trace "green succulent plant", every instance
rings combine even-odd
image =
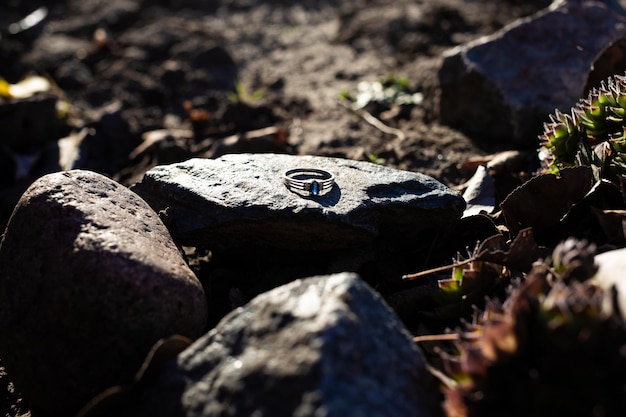
[[[580,99],[568,115],[557,110],[550,117],[550,121],[544,124],[544,133],[540,136],[541,144],[540,154],[547,172],[558,174],[561,167],[585,165],[595,167],[599,177],[615,180],[626,177],[626,76],[616,75],[601,83],[601,87],[592,89],[587,98]]]
[[[525,280],[515,288],[504,303],[491,302],[483,313],[457,335],[456,350],[442,354],[446,376],[452,379],[445,391],[445,410],[447,417],[486,417],[593,416],[618,417],[626,414],[626,326],[620,313],[613,293],[598,286],[589,278],[596,272],[593,263],[593,247],[580,242],[569,241],[557,246],[550,260],[536,264]]]

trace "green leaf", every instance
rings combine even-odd
[[[439,288],[446,293],[459,293],[461,289],[461,285],[459,281],[455,279],[447,279],[443,280],[439,280],[438,283]]]

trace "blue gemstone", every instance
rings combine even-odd
[[[315,196],[319,195],[320,191],[320,186],[318,182],[314,180],[311,184],[310,187],[310,194]]]

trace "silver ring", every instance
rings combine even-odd
[[[283,175],[283,181],[288,189],[306,193],[309,195],[314,196],[322,195],[330,191],[334,184],[335,179],[333,174],[324,170],[312,168],[294,168],[286,171]]]

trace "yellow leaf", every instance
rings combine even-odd
[[[5,80],[0,78],[0,96],[5,97],[11,97],[10,92],[9,93],[10,84]]]

